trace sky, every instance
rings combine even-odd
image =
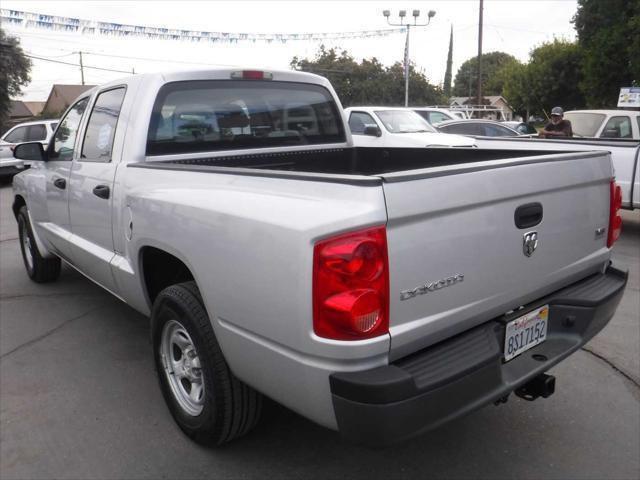
[[[436,14],[427,27],[411,28],[410,58],[433,84],[441,85],[444,79],[450,31],[453,27],[453,76],[463,62],[477,54],[479,0],[420,1],[406,0],[370,1],[241,1],[133,1],[108,1],[2,0],[0,8],[119,23],[203,31],[258,33],[298,33],[347,32],[390,28],[382,14],[385,9],[391,10],[391,21],[398,21],[399,9],[421,10],[420,20],[426,20],[426,11],[435,10]],[[249,42],[202,44],[187,41],[113,37],[21,28],[3,22],[2,27],[9,34],[18,37],[25,52],[31,55],[78,64],[78,51],[82,51],[84,65],[140,73],[181,69],[206,68],[210,65],[281,69],[288,69],[292,57],[313,58],[321,45],[347,50],[357,59],[375,57],[385,65],[404,60],[405,33],[378,38],[313,41],[291,41],[284,43]],[[483,52],[500,51],[509,53],[524,62],[528,60],[530,51],[540,44],[554,39],[575,40],[575,32],[571,20],[577,9],[577,0],[484,0]],[[34,59],[30,84],[24,88],[22,100],[45,101],[53,83],[80,83],[80,68]],[[99,84],[121,77],[123,73],[85,69],[85,84]]]

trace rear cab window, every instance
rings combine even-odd
[[[148,155],[157,155],[264,147],[297,146],[346,142],[342,117],[332,96],[324,87],[314,84],[260,80],[206,80],[168,83],[161,88],[155,102],[149,126],[146,151]]]
[[[599,113],[569,112],[564,115],[564,119],[571,122],[572,129],[574,136],[589,137],[595,137],[598,131],[605,119],[606,115]]]

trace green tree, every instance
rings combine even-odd
[[[30,82],[30,76],[31,62],[25,55],[16,38],[6,35],[4,31],[0,27],[0,132],[4,132],[6,128],[11,102],[11,98],[20,95],[22,87]]]
[[[586,97],[588,106],[594,108],[615,107],[620,88],[631,85],[640,81],[640,0],[578,0],[578,10],[573,19],[578,36],[578,43],[584,52],[584,59],[582,67],[583,77],[580,86]]]
[[[526,65],[509,67],[503,71],[504,81],[504,95],[508,102],[520,113],[530,113],[543,114],[555,106],[562,106],[565,110],[583,107],[585,103],[585,98],[578,86],[582,80],[581,68],[583,60],[581,49],[576,43],[569,42],[556,39],[552,42],[542,44],[531,52],[529,61]]]
[[[451,96],[452,74],[452,66],[453,34],[453,30],[451,25],[450,40],[447,59],[446,69],[444,79],[444,86],[443,88],[445,96],[449,97]]]
[[[508,66],[519,62],[515,57],[503,52],[490,52],[482,55],[482,89],[483,95],[502,95],[503,77],[501,70]],[[456,74],[453,91],[453,96],[472,96],[476,95],[477,89],[477,57],[472,57],[463,63]]]
[[[515,63],[505,67],[502,71],[504,82],[503,90],[502,94],[509,104],[514,109],[514,113],[518,114],[527,120],[530,114],[539,112],[541,107],[538,101],[533,95],[533,91],[528,70],[528,65],[519,63]]]
[[[364,59],[359,63],[346,51],[338,52],[334,49],[327,49],[322,45],[314,59],[300,59],[295,56],[289,64],[293,69],[315,73],[327,77],[332,84],[344,107],[352,105],[402,105],[404,101],[404,68],[400,62],[388,67],[383,66],[376,58]],[[416,70],[411,64],[409,75],[410,82],[409,93],[410,103],[414,105],[440,104],[445,98],[441,89],[430,84],[424,73]]]

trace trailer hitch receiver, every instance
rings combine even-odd
[[[555,392],[555,376],[549,375],[543,373],[533,379],[521,387],[515,390],[515,395],[528,401],[532,401],[540,397],[547,398]]]

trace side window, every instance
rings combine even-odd
[[[488,124],[483,124],[484,132],[484,136],[515,136],[513,132],[501,126]]]
[[[71,160],[73,156],[75,141],[82,116],[87,106],[88,98],[83,98],[73,106],[62,120],[52,143],[50,143],[49,158],[60,161]]]
[[[369,114],[362,112],[352,112],[349,119],[349,126],[352,134],[364,134],[365,127],[371,125],[376,126],[377,124],[373,118]]]
[[[431,121],[429,117],[429,112],[427,111],[419,110],[415,110],[415,112],[419,114],[423,119],[430,123],[431,123]]]
[[[447,133],[453,134],[468,135],[484,135],[484,132],[479,130],[476,124],[466,123],[456,124],[446,125],[439,128],[442,132]]]
[[[47,135],[45,126],[42,124],[38,124],[36,125],[32,125],[28,127],[27,141],[41,141],[45,140]]]
[[[100,93],[98,96],[91,112],[87,126],[80,157],[81,161],[100,162],[107,162],[111,161],[111,156],[116,127],[125,93],[125,88],[118,88]]]
[[[609,138],[632,138],[631,123],[629,117],[625,116],[618,116],[610,118],[607,123],[600,137]]]
[[[432,124],[436,124],[444,121],[451,120],[453,118],[440,112],[431,112],[429,113],[430,119],[430,123]]]
[[[20,143],[26,141],[27,131],[27,127],[18,127],[5,137],[4,140],[9,143]]]

